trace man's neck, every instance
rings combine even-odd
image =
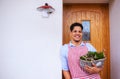
[[[79,46],[80,45],[82,41],[78,41],[78,42],[71,40],[71,43],[75,45],[75,46]]]

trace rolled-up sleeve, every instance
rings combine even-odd
[[[60,55],[62,67],[62,70],[64,70],[68,71],[69,70],[68,63],[67,55],[68,53],[68,47],[69,46],[65,45],[61,47],[60,51]]]
[[[86,43],[86,45],[88,49],[88,51],[93,51],[93,52],[97,51],[90,43]]]

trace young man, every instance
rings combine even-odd
[[[83,33],[82,32],[83,28],[82,24],[78,23],[73,23],[70,27],[70,34],[71,40],[69,44],[66,44],[62,46],[61,50],[60,54],[61,53],[62,69],[63,74],[65,78],[66,79],[100,79],[100,75],[97,73],[101,71],[101,68],[97,68],[95,64],[93,64],[93,67],[90,67],[86,65],[84,68],[85,70],[84,72],[83,69],[80,68],[80,62],[79,60],[80,56],[87,54],[88,51],[96,51],[96,49],[89,43],[85,43],[82,41],[82,37]],[[88,72],[85,72],[86,71]]]

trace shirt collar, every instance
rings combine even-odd
[[[69,45],[70,43],[70,47],[75,47],[75,45],[70,41]],[[85,42],[84,44],[83,40],[79,46],[85,46]]]

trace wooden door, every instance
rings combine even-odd
[[[103,49],[107,50],[105,52],[105,54],[107,58],[105,62],[104,67],[102,72],[100,72],[101,78],[102,79],[110,79],[110,49],[109,28],[109,13],[108,4],[64,4],[63,9],[63,44],[68,43],[69,43],[70,40],[69,31],[70,33],[69,28],[72,23],[77,22],[81,23],[83,20],[90,21],[90,41],[87,42],[90,42],[97,50],[98,51],[102,51]]]

